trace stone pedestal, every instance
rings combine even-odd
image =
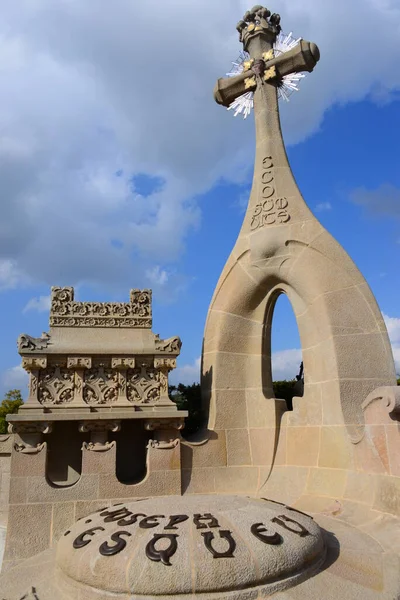
[[[37,339],[26,334],[19,336],[18,345],[23,365],[30,375],[29,397],[18,413],[8,417],[12,451],[8,533],[4,562],[4,569],[47,548],[56,542],[64,525],[96,507],[115,500],[181,493],[180,462],[180,434],[187,412],[179,411],[168,395],[168,374],[175,367],[182,343],[177,336],[163,341],[151,331],[151,291],[131,290],[129,303],[95,303],[74,301],[74,288],[53,288],[50,318],[50,331]]]

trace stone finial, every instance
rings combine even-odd
[[[273,14],[266,8],[256,4],[250,11],[247,11],[242,20],[237,25],[237,29],[239,33],[241,42],[246,50],[249,40],[258,35],[264,33],[274,40],[281,30],[280,22],[281,18],[279,14]]]
[[[124,328],[152,328],[152,290],[143,290],[131,289],[129,303],[99,302],[78,302],[74,300],[74,287],[52,287],[50,318],[50,327],[85,327]]]

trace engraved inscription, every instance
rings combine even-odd
[[[291,219],[290,214],[288,209],[289,203],[285,197],[279,198],[275,198],[275,187],[273,171],[273,161],[271,156],[263,158],[263,170],[261,175],[262,197],[263,200],[256,205],[254,209],[250,226],[251,230],[254,231],[267,225],[280,224],[285,224]]]
[[[220,527],[220,526],[217,520],[214,516],[209,513],[205,513],[204,515],[199,514],[195,514],[194,517],[193,521],[197,529],[213,528],[217,528]]]
[[[99,548],[99,553],[104,556],[112,556],[119,553],[125,548],[127,543],[123,536],[131,537],[131,533],[124,531],[120,531],[111,535],[111,540],[116,543],[113,545],[111,545],[107,542],[102,543]]]
[[[228,549],[224,552],[220,552],[215,549],[212,544],[214,537],[214,533],[209,531],[210,532],[202,532],[201,535],[203,536],[205,545],[207,549],[212,554],[213,558],[234,558],[234,552],[236,548],[236,543],[230,531],[226,530],[220,530],[219,533],[221,539],[225,539],[228,543]]]
[[[177,542],[178,534],[155,534],[150,542],[147,544],[145,552],[147,557],[151,560],[157,562],[161,562],[167,566],[171,566],[170,558],[174,555],[177,550],[178,546]],[[170,543],[167,549],[156,549],[157,542],[164,539],[168,540]]]
[[[269,533],[267,528],[264,524],[260,523],[256,523],[251,526],[251,533],[258,539],[266,544],[275,545],[281,544],[283,540],[282,536],[276,532]]]
[[[280,515],[272,519],[272,523],[273,522],[279,525],[289,531],[301,537],[305,537],[311,534],[306,528],[296,521],[284,515]]]
[[[149,560],[171,566],[171,558],[178,550],[178,532],[181,525],[191,519],[193,527],[197,530],[203,530],[196,534],[202,539],[206,549],[213,559],[225,559],[234,558],[237,545],[235,538],[230,530],[222,529],[216,517],[210,513],[194,514],[190,517],[186,514],[165,515],[134,513],[122,505],[116,505],[111,509],[104,508],[97,512],[102,519],[104,523],[114,523],[124,529],[112,532],[108,540],[102,542],[98,548],[98,552],[103,556],[111,557],[121,552],[126,548],[130,538],[134,539],[134,531],[129,527],[134,526],[144,530],[158,528],[164,529],[164,532],[153,533],[145,548],[145,554]],[[266,545],[273,546],[279,546],[285,542],[283,532],[279,533],[279,529],[284,530],[302,538],[312,534],[299,522],[283,514],[279,514],[268,523],[255,523],[250,526],[250,531],[254,538]],[[84,548],[91,543],[96,533],[106,531],[104,527],[98,526],[84,531],[73,540],[72,547],[77,550]],[[68,536],[71,531],[67,531],[63,536]],[[167,533],[167,530],[174,530],[174,533]],[[90,518],[85,523],[91,522]],[[217,531],[211,530],[217,527]]]
[[[74,540],[73,544],[73,548],[76,549],[80,549],[86,546],[91,542],[91,538],[95,535],[96,531],[104,531],[104,527],[95,527],[88,530],[87,530],[81,534]],[[86,536],[89,536],[89,539],[86,539]]]

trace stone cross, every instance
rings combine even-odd
[[[280,31],[280,16],[276,14],[271,15],[269,10],[258,5],[246,13],[243,20],[239,22],[237,28],[240,34],[240,40],[243,44],[244,50],[249,53],[251,59],[244,63],[244,72],[233,78],[218,80],[214,93],[215,100],[220,104],[228,107],[234,100],[248,91],[261,91],[264,83],[276,90],[281,83],[284,76],[305,71],[312,72],[320,57],[319,49],[315,44],[302,40],[295,48],[276,57],[274,55],[273,46]]]
[[[267,465],[274,460],[278,431],[274,429],[279,420],[280,404],[274,402],[271,361],[271,332],[275,304],[280,294],[286,294],[293,308],[300,334],[305,377],[303,398],[297,402],[302,424],[315,424],[316,415],[333,415],[334,423],[342,422],[354,438],[354,427],[362,426],[364,419],[362,404],[377,386],[395,386],[395,368],[382,316],[365,280],[348,255],[321,225],[306,203],[297,185],[290,167],[281,130],[277,93],[285,75],[313,70],[320,58],[318,46],[303,40],[292,49],[275,56],[274,45],[281,30],[279,16],[257,4],[238,24],[240,39],[249,58],[241,74],[218,81],[214,93],[217,103],[227,107],[247,91],[254,92],[256,146],[253,181],[246,212],[238,237],[217,284],[209,310],[204,335],[202,362],[202,389],[204,412],[209,415],[208,428],[226,432],[227,440],[248,439],[232,432],[248,421],[250,427],[259,427],[260,414],[265,425],[262,445]],[[318,157],[310,155],[307,160],[317,169]],[[243,454],[243,462],[250,459]]]
[[[256,156],[253,188],[241,233],[247,234],[269,225],[281,225],[298,219],[303,220],[309,211],[302,199],[292,200],[293,194],[298,195],[298,191],[292,176],[288,162],[281,132],[278,104],[278,90],[286,75],[313,70],[320,58],[319,50],[316,44],[302,40],[293,49],[276,56],[273,47],[281,29],[279,15],[273,13],[257,4],[252,10],[247,12],[237,26],[244,49],[249,55],[249,60],[245,62],[243,72],[236,76],[218,80],[214,92],[216,102],[227,107],[240,96],[249,91],[254,91],[254,105],[256,128]]]

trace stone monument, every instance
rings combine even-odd
[[[280,127],[277,95],[284,96],[286,79],[314,69],[320,57],[317,45],[301,40],[282,50],[279,16],[257,4],[237,26],[246,53],[239,74],[218,81],[214,96],[218,103],[247,115],[254,103],[256,127],[256,161],[252,191],[240,234],[214,292],[205,329],[202,366],[202,390],[208,425],[191,441],[179,436],[185,414],[175,408],[165,393],[168,372],[180,350],[179,338],[163,341],[151,333],[150,292],[132,292],[130,305],[75,303],[71,288],[54,288],[50,334],[38,339],[22,336],[19,343],[24,365],[31,373],[30,397],[24,408],[9,418],[13,437],[7,547],[0,588],[4,600],[138,600],[151,599],[254,600],[273,596],[279,600],[355,598],[394,600],[400,598],[400,388],[396,387],[394,363],[384,322],[369,286],[347,254],[314,217],[301,196],[289,167]],[[299,327],[304,361],[304,395],[293,400],[293,410],[273,394],[271,372],[271,326],[276,299],[284,292],[292,303]]]
[[[92,510],[114,497],[130,497],[181,492],[178,430],[182,428],[187,412],[178,410],[168,396],[168,374],[175,366],[182,345],[178,336],[163,340],[151,332],[152,320],[151,290],[131,290],[129,303],[99,303],[74,301],[74,289],[53,287],[51,292],[50,331],[37,338],[24,334],[18,338],[18,347],[23,366],[29,373],[29,396],[19,413],[8,417],[10,430],[14,435],[11,472],[7,542],[4,559],[4,567],[49,547],[66,524],[81,516],[81,511]],[[34,534],[26,539],[20,533],[30,529]]]

